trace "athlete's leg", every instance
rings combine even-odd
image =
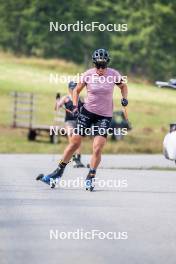
[[[71,143],[72,133],[73,129],[73,125],[72,127],[71,124],[68,122],[67,121],[65,126],[66,130],[68,139],[68,142]]]
[[[74,152],[79,148],[81,144],[82,136],[78,135],[73,135],[71,138],[71,142],[69,144],[66,148],[64,152],[62,160],[64,163],[68,163],[70,160]]]
[[[57,169],[53,172],[45,176],[46,175],[40,174],[36,179],[36,180],[40,180],[46,183],[52,182],[49,180],[54,179],[61,178],[65,169],[66,166],[69,162],[72,157],[73,153],[80,147],[82,137],[81,135],[73,134],[70,140],[70,142],[66,148],[63,155],[61,160],[58,165]],[[86,116],[85,119],[87,118],[89,121],[89,117]],[[85,127],[87,127],[87,123],[85,123]],[[55,185],[56,184],[53,184],[53,189]],[[78,116],[78,120],[79,122],[79,118]],[[82,135],[82,132],[81,133]]]
[[[87,191],[88,190],[92,191],[94,188],[94,183],[96,172],[96,170],[101,160],[101,156],[102,150],[107,140],[106,137],[105,137],[98,135],[94,137],[93,144],[93,151],[90,164],[90,169],[85,181],[85,186]]]
[[[67,122],[66,128],[68,140],[68,141],[70,145],[72,141],[70,140],[72,140],[72,136],[73,126],[71,126],[70,122]],[[73,163],[73,167],[76,163],[76,155],[75,154],[77,153],[77,149],[74,154],[73,152],[72,159]]]
[[[76,156],[75,154],[77,168],[78,167],[84,167],[84,166],[81,161],[81,141],[83,136],[85,136],[85,129],[90,127],[91,125],[91,113],[87,111],[83,106],[80,113],[78,117],[74,128],[78,129],[79,135],[73,135],[73,139],[65,151],[63,157],[64,162],[68,162],[68,161],[70,157],[70,153],[73,153],[73,150],[76,151]],[[77,145],[77,149],[76,147]]]
[[[73,154],[72,159],[72,164],[74,168],[81,168],[85,167],[81,160],[81,143],[80,141],[80,145]],[[71,136],[70,143],[72,143],[72,138]]]
[[[87,191],[88,190],[93,191],[94,187],[94,181],[96,173],[96,170],[101,160],[101,156],[102,150],[107,140],[106,137],[100,136],[98,135],[94,137],[93,144],[93,149],[92,156],[90,164],[90,169],[85,181],[85,186]]]
[[[47,175],[45,175],[41,174],[37,176],[36,180],[40,180],[48,184],[51,184],[51,188],[53,188],[55,187],[57,183],[56,184],[56,179],[58,179],[62,177],[64,171],[66,166],[70,160],[72,156],[75,151],[79,146],[81,142],[81,136],[73,135],[71,139],[71,141],[67,147],[64,152],[63,158],[59,163],[58,167],[51,173]]]
[[[93,151],[90,164],[90,168],[94,169],[98,169],[97,168],[101,160],[101,156],[104,145],[106,144],[107,138],[102,136],[97,135],[97,137],[96,135],[93,141]]]
[[[66,123],[66,127],[67,135],[69,143],[71,143],[72,138],[73,134],[73,129],[76,128],[76,122],[74,125],[74,121],[72,122],[68,122]],[[80,145],[76,151],[74,152],[79,155],[81,154],[81,143]]]
[[[76,151],[75,153],[78,155],[82,154],[81,153],[81,143],[80,145]]]
[[[73,156],[73,163],[72,163],[74,168],[81,168],[85,167],[81,160],[81,143],[80,141],[80,145],[76,150]]]

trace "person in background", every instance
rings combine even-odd
[[[77,118],[73,116],[72,112],[73,110],[73,100],[72,102],[73,91],[77,84],[76,82],[70,81],[68,85],[68,94],[65,96],[61,97],[59,92],[56,94],[56,98],[55,111],[58,112],[60,108],[63,108],[65,111],[65,125],[67,132],[69,143],[71,142],[72,134],[73,129],[76,128],[76,122]],[[79,146],[77,150],[75,152],[72,157],[73,163],[73,167],[76,168],[85,167],[81,161],[81,146]],[[84,104],[79,97],[78,104],[79,110]]]

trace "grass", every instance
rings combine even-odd
[[[48,142],[48,138],[41,138],[36,142],[29,142],[26,135],[27,131],[23,129],[11,129],[12,115],[12,99],[10,93],[14,91],[35,92],[37,101],[36,110],[36,123],[46,125],[53,124],[53,108],[55,101],[55,96],[56,92],[60,92],[61,94],[65,94],[67,90],[67,85],[62,83],[55,84],[49,82],[49,78],[50,74],[65,74],[72,75],[83,72],[83,67],[61,60],[48,60],[35,58],[15,57],[10,54],[0,53],[0,143],[0,153],[61,153],[67,144],[66,138],[62,138],[59,144],[54,146]],[[129,81],[129,118],[134,129],[120,142],[112,142],[110,139],[104,149],[104,153],[160,153],[162,150],[162,144],[164,136],[167,132],[169,123],[176,121],[176,102],[175,97],[176,93],[174,90],[160,89],[148,83],[133,79],[133,81]],[[120,102],[120,90],[116,88],[114,94],[114,105],[116,110],[121,109]],[[90,139],[84,139],[83,150],[84,153],[91,153],[91,148]]]

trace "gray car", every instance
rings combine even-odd
[[[160,88],[169,88],[176,89],[176,79],[171,79],[167,82],[156,81],[155,84]]]

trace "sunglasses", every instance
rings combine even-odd
[[[101,69],[100,68],[104,69],[108,66],[107,65],[106,63],[96,63],[95,66],[97,69]]]

